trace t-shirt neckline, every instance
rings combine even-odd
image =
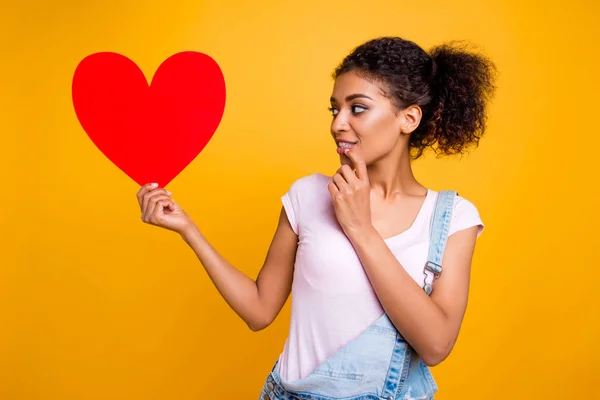
[[[397,234],[384,239],[385,242],[392,241],[396,240],[408,235],[411,232],[418,226],[423,218],[427,208],[429,201],[432,196],[433,192],[432,190],[428,188],[427,191],[426,197],[421,206],[418,212],[416,217],[411,225],[405,230]]]

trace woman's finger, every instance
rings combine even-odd
[[[136,195],[140,208],[143,208],[143,199],[145,194],[149,191],[159,186],[158,185],[157,183],[149,183],[142,186],[141,186]]]
[[[346,182],[351,186],[358,181],[356,174],[349,165],[345,164],[340,168],[339,167],[338,173],[342,175]]]
[[[169,196],[165,194],[160,194],[162,195],[154,196],[149,202],[145,214],[145,221],[149,222],[155,221],[155,216],[160,215],[156,213],[160,210],[162,211],[163,204],[167,204],[173,201]]]
[[[347,190],[347,183],[341,174],[337,173],[333,176],[333,181],[337,187],[340,192],[345,193]]]
[[[171,195],[171,192],[168,191],[162,188],[157,188],[147,192],[144,196],[143,201],[143,205],[142,210],[147,210],[149,203],[154,196],[161,195]]]
[[[353,150],[349,150],[344,154],[350,158],[356,170],[356,174],[359,179],[368,181],[368,174],[365,161],[358,153],[357,151]]]
[[[340,193],[335,183],[332,182],[328,184],[328,188],[330,195],[332,199],[336,199],[337,195]]]
[[[172,200],[168,197],[162,197],[154,203],[154,207],[149,217],[150,222],[154,224],[160,224],[160,217],[164,212],[164,208],[172,206]]]

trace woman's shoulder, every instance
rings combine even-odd
[[[452,218],[450,230],[450,234],[469,227],[477,225],[479,226],[478,236],[483,232],[484,227],[479,210],[475,204],[469,199],[462,196],[457,191],[453,206]]]
[[[330,178],[320,173],[312,173],[312,174],[300,177],[294,180],[288,190],[282,197],[282,201],[293,229],[298,235],[301,231],[301,228],[307,219],[310,220],[315,213],[322,209],[323,204],[327,204],[327,200],[329,193],[327,186]]]
[[[311,174],[303,176],[294,180],[291,185],[290,191],[297,192],[312,192],[319,189],[327,189],[327,185],[331,182],[331,177],[328,176],[321,173],[316,172]]]
[[[456,194],[453,205],[454,210],[461,210],[466,209],[477,210],[476,205],[467,198],[462,196],[455,190],[443,190],[449,192],[453,192]],[[433,189],[427,189],[433,194],[436,199],[442,191],[437,191]]]
[[[459,212],[473,214],[478,214],[478,210],[475,204],[468,198],[464,197],[457,193],[454,204],[454,210]]]

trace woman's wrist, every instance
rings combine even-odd
[[[188,223],[178,232],[182,238],[182,239],[188,243],[192,240],[194,236],[200,234],[199,230],[195,223],[190,219],[188,219]]]
[[[353,245],[364,245],[371,242],[382,239],[377,231],[374,226],[370,225],[369,226],[353,231],[347,233],[347,236]]]

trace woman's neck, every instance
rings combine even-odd
[[[414,176],[409,153],[405,150],[400,157],[393,153],[389,154],[384,158],[367,167],[372,194],[384,201],[390,201],[399,196],[407,195],[414,196],[419,196],[427,194],[427,188],[420,184]]]

